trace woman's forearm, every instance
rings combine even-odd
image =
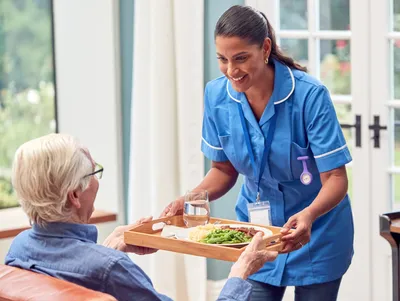
[[[324,214],[328,212],[338,205],[342,201],[346,195],[348,188],[348,181],[345,167],[344,166],[326,173],[321,174],[322,187],[319,193],[313,202],[305,209],[310,213],[313,220]]]
[[[193,191],[203,189],[208,191],[209,196],[209,200],[212,201],[221,197],[225,194],[234,186],[236,182],[238,177],[238,173],[233,167],[230,162],[212,162],[212,167],[203,180]]]

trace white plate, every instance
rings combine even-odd
[[[189,232],[196,227],[190,228],[186,228],[169,225],[165,225],[162,230],[161,235],[161,236],[185,240],[190,240],[189,237]],[[264,236],[272,236],[273,232],[270,230],[266,228],[256,226],[241,224],[219,224],[214,226],[217,226],[215,227],[224,226],[228,226],[232,228],[238,228],[242,227],[249,228],[253,228],[258,231],[262,231],[264,234]],[[214,245],[225,246],[236,247],[240,247],[245,246],[249,244],[249,242],[243,242],[245,243],[227,244],[211,244]]]
[[[162,230],[161,235],[163,237],[167,237],[174,238],[178,239],[189,240],[189,232],[194,228],[179,227],[171,225],[165,225]]]

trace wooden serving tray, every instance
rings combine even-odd
[[[128,244],[164,250],[180,253],[193,255],[227,261],[236,261],[246,247],[237,248],[233,247],[208,244],[205,244],[187,240],[182,240],[174,238],[164,237],[160,236],[162,230],[153,230],[152,228],[154,224],[163,222],[169,225],[172,225],[180,227],[185,227],[182,214],[176,216],[163,218],[154,220],[150,222],[136,226],[124,233],[124,242]],[[219,221],[220,224],[239,224],[252,225],[266,228],[272,231],[273,235],[264,240],[266,244],[266,249],[273,251],[281,251],[283,246],[280,240],[281,236],[280,232],[281,228],[277,227],[254,224],[224,219],[214,218],[210,218],[210,224]]]

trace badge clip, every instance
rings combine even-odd
[[[261,193],[257,192],[256,203],[260,203],[260,194]]]

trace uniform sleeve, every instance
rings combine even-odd
[[[207,86],[205,90],[204,103],[204,111],[202,131],[202,136],[201,149],[205,156],[210,160],[219,162],[228,161],[228,159],[220,143],[216,126],[212,114],[208,97],[208,93],[209,87]]]
[[[350,162],[352,159],[343,134],[342,130],[338,121],[334,107],[326,87],[322,86],[318,86],[311,94],[305,105],[305,120],[308,140],[316,162],[319,172],[326,172],[342,166]]]
[[[157,292],[154,288],[151,281],[141,268],[131,261],[128,256],[125,256],[118,260],[111,265],[108,276],[106,279],[106,285],[105,292],[113,296],[118,300],[128,300],[145,301],[150,300],[173,301],[170,298]]]
[[[240,278],[232,277],[234,278],[229,278],[223,288],[217,300],[218,301],[245,301],[250,300],[251,295],[252,291],[252,285],[248,282]]]

